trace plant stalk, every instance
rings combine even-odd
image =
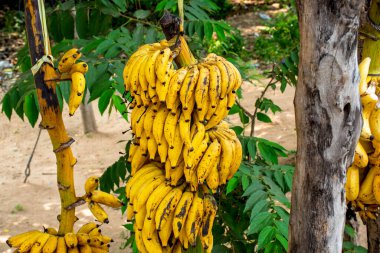
[[[44,63],[34,77],[35,84],[40,112],[42,119],[40,127],[47,130],[50,137],[54,152],[56,156],[57,172],[57,181],[61,202],[61,209],[59,231],[60,235],[73,231],[73,226],[76,219],[75,214],[75,208],[66,211],[65,207],[73,203],[77,200],[74,187],[73,168],[76,162],[70,147],[74,140],[68,136],[62,117],[62,113],[60,109],[56,92],[56,81],[44,81],[47,80],[55,80],[59,78],[54,68],[49,63]],[[45,14],[40,12],[39,4],[44,2],[37,0],[25,0],[25,19],[28,43],[32,66],[45,55],[50,55],[50,43],[47,39],[49,45],[44,46],[44,32],[42,27],[47,25],[43,24],[46,17],[40,17]],[[49,48],[48,53],[44,48]]]

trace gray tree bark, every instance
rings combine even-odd
[[[297,134],[297,155],[295,176],[293,182],[291,215],[289,235],[289,252],[296,253],[341,253],[346,211],[344,184],[346,169],[352,162],[355,146],[359,138],[361,122],[361,107],[358,89],[359,76],[357,62],[357,52],[359,17],[360,8],[362,1],[358,0],[297,0],[297,4],[301,38],[299,71],[295,99],[295,110]]]

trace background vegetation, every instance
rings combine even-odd
[[[227,185],[216,194],[219,209],[214,228],[214,252],[287,252],[288,244],[288,230],[290,202],[289,198],[294,170],[293,164],[284,164],[281,159],[293,154],[277,143],[254,136],[255,121],[271,122],[270,115],[281,111],[281,107],[265,96],[268,89],[279,89],[282,93],[288,85],[296,85],[299,39],[298,23],[293,0],[276,1],[287,11],[267,21],[267,28],[252,41],[242,37],[239,31],[224,20],[229,16],[241,11],[225,0],[186,0],[185,5],[185,30],[190,47],[196,56],[200,58],[211,52],[224,56],[237,66],[246,81],[266,77],[270,80],[266,85],[261,96],[254,102],[255,110],[253,114],[238,104],[231,109],[230,114],[238,114],[241,123],[233,126],[243,145],[243,159],[240,169]],[[70,0],[60,2],[46,1],[49,36],[52,42],[52,54],[57,59],[62,52],[73,47],[81,48],[84,56],[83,60],[89,64],[89,71],[86,75],[87,89],[89,96],[89,102],[96,104],[101,114],[116,111],[128,122],[127,104],[130,97],[124,93],[122,70],[129,56],[142,44],[151,43],[164,38],[158,21],[165,10],[177,14],[177,0],[92,0],[78,1]],[[30,60],[26,44],[18,53],[17,69],[21,74],[2,99],[2,111],[10,120],[14,113],[21,118],[26,117],[31,125],[35,126],[39,114],[39,110],[30,67]],[[124,184],[128,178],[130,167],[126,161],[130,143],[127,142],[124,154],[112,165],[106,169],[101,179],[101,190],[115,192],[126,202]],[[6,12],[2,32],[24,32],[22,13],[16,9]],[[56,88],[61,109],[68,100],[70,87],[68,82],[63,82]],[[123,226],[132,232],[129,238],[122,247],[131,247],[136,251],[131,223]],[[348,243],[344,245],[348,252],[358,252],[363,249]],[[261,63],[262,69],[256,69],[253,59]],[[252,7],[257,11],[265,10],[266,5],[259,7]],[[239,98],[244,97],[244,90],[239,90]],[[347,233],[354,237],[352,229],[347,228]]]

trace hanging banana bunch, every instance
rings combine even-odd
[[[198,238],[206,252],[211,252],[213,246],[212,225],[217,212],[217,205],[212,193],[216,193],[221,185],[225,185],[238,169],[242,158],[242,147],[236,135],[223,120],[235,102],[236,93],[242,82],[241,75],[235,66],[222,57],[212,54],[198,61],[192,56],[184,37],[180,36],[169,41],[165,40],[155,43],[141,46],[130,58],[125,67],[123,73],[125,88],[133,98],[129,108],[131,109],[131,127],[134,138],[130,147],[128,160],[131,164],[131,178],[126,185],[126,195],[129,200],[127,211],[127,221],[133,221],[137,247],[140,252],[177,252],[195,246]],[[184,60],[183,64],[173,63],[178,55]],[[176,47],[177,38],[181,43],[180,47]]]
[[[374,219],[378,216],[380,200],[380,122],[380,105],[378,102],[378,78],[369,74],[371,59],[367,57],[359,65],[360,76],[359,89],[362,105],[362,113],[363,125],[359,141],[356,147],[353,164],[347,170],[347,178],[345,187],[347,200],[351,205],[355,211],[358,211],[364,223],[369,219]]]
[[[61,58],[58,64],[58,69],[61,74],[61,78],[67,78],[71,80],[70,92],[69,103],[68,102],[69,108],[69,115],[73,116],[75,112],[81,103],[82,102],[86,86],[86,82],[84,74],[88,71],[88,64],[84,62],[75,62],[82,56],[80,52],[77,48],[72,48],[66,52]]]

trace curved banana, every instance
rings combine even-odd
[[[347,169],[347,175],[345,187],[346,193],[346,198],[348,201],[352,201],[356,200],[359,194],[360,185],[359,174],[359,168],[355,166],[352,166]]]
[[[69,100],[69,116],[73,116],[75,112],[81,103],[82,101],[85,89],[85,85],[86,81],[84,75],[79,72],[75,72],[71,74],[71,88]]]
[[[190,245],[195,246],[198,233],[201,225],[203,214],[203,200],[204,199],[200,198],[196,193],[191,206],[192,207],[190,207],[186,221],[185,228],[187,237]]]
[[[104,223],[109,223],[108,216],[107,214],[102,207],[98,204],[94,202],[90,202],[88,205],[89,209],[94,216],[99,222]]]
[[[195,194],[189,191],[185,191],[182,195],[180,200],[177,205],[177,206],[174,212],[173,224],[173,231],[175,238],[179,237],[182,230],[184,230],[185,221],[187,217],[188,213],[189,210],[193,201],[194,195]]]
[[[118,198],[108,193],[97,190],[95,190],[91,192],[91,197],[90,197],[92,201],[108,206],[115,208],[119,208],[124,205]]]

